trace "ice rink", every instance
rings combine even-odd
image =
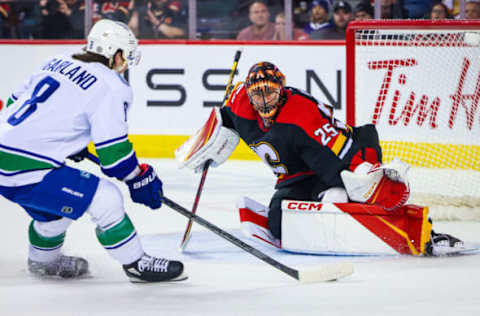
[[[446,258],[418,258],[403,256],[363,257],[342,257],[297,255],[271,250],[246,239],[240,234],[238,215],[234,204],[239,197],[247,196],[266,204],[273,192],[274,178],[270,170],[260,162],[229,161],[218,168],[209,170],[198,211],[199,215],[270,255],[282,263],[297,269],[319,267],[323,264],[344,260],[354,262],[355,274],[336,282],[302,284],[194,223],[192,239],[185,254],[179,253],[178,246],[184,231],[187,219],[165,206],[156,211],[131,203],[125,185],[117,182],[124,192],[126,208],[140,235],[147,251],[152,255],[183,260],[190,279],[184,282],[159,284],[130,284],[118,263],[111,259],[96,240],[93,223],[86,216],[72,225],[68,232],[64,248],[65,254],[84,256],[90,263],[91,277],[80,280],[44,280],[33,277],[26,271],[28,217],[20,207],[0,198],[2,233],[2,256],[0,260],[0,315],[50,315],[128,315],[132,316],[165,315],[366,315],[402,316],[409,315],[480,315],[480,254]],[[173,160],[145,160],[154,165],[164,184],[164,194],[189,210],[192,206],[200,176],[188,170],[178,170]],[[436,222],[433,227],[438,231],[451,233],[467,242],[480,244],[480,222]],[[76,166],[99,174],[97,167],[87,161]]]

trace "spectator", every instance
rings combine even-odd
[[[137,37],[146,38],[181,38],[185,36],[184,24],[181,23],[179,14],[181,5],[179,0],[148,0],[143,3],[138,3],[138,0],[137,1],[128,24]]]
[[[327,28],[322,29],[314,32],[310,35],[311,39],[331,39],[345,39],[345,34],[348,23],[353,19],[352,7],[348,2],[344,1],[339,1],[334,5],[333,10],[333,27]]]
[[[448,7],[443,3],[440,2],[435,4],[432,7],[429,15],[432,20],[448,19],[452,19],[452,16],[450,15]]]
[[[303,29],[305,25],[309,22],[309,10],[307,1],[303,0],[299,1],[297,0],[294,7],[293,12],[293,17],[295,24],[299,26]]]
[[[329,3],[325,0],[320,0],[318,1],[313,1],[311,5],[309,22],[304,28],[304,32],[308,34],[322,29],[329,28],[333,26],[329,19]]]
[[[5,33],[6,33],[6,22],[8,18],[8,8],[7,4],[0,3],[0,38],[2,38],[7,37]]]
[[[71,38],[84,38],[85,36],[84,32],[85,32],[84,20],[85,6],[83,0],[57,0],[59,4],[59,11],[64,14],[67,18],[71,26],[72,31],[71,32]]]
[[[273,38],[275,31],[275,24],[269,21],[270,15],[269,11],[266,4],[260,1],[255,1],[250,5],[249,10],[249,19],[252,24],[239,32],[236,39],[239,40],[270,40]]]
[[[101,0],[96,7],[94,19],[96,21],[102,19],[108,19],[116,21],[119,21],[123,23],[128,23],[130,13],[128,9],[129,2],[122,2],[118,0]]]
[[[285,22],[285,15],[282,11],[276,15],[275,20],[275,33],[273,37],[273,40],[286,40],[286,38],[285,31],[286,33],[285,27],[286,23]],[[309,39],[309,35],[299,29],[294,27],[293,30],[293,35],[292,39],[295,40],[307,40]]]
[[[456,18],[459,16],[460,10],[460,0],[442,0],[441,2],[446,5],[450,14],[453,17],[451,18]],[[434,2],[436,2],[435,0]]]
[[[401,0],[401,4],[404,11],[404,18],[415,19],[424,18],[429,12],[431,4],[431,0]]]
[[[66,11],[65,8],[61,9],[60,7],[63,2],[62,0],[40,0],[41,20],[41,37],[49,39],[60,39],[71,38],[73,33],[73,29],[69,19],[64,12]]]
[[[384,19],[401,19],[403,18],[405,14],[403,9],[401,5],[401,1],[397,0],[380,0],[381,2],[381,18]]]
[[[372,6],[368,0],[367,1],[363,1],[357,4],[354,11],[354,19],[358,21],[368,20],[369,19],[373,19],[374,15],[374,10]]]
[[[476,20],[476,19],[480,19],[480,3],[475,1],[470,1],[465,3],[465,19]]]

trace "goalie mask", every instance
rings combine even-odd
[[[276,66],[268,62],[261,62],[253,65],[250,69],[245,81],[246,91],[251,104],[261,117],[265,127],[269,128],[273,123],[281,105],[285,102],[284,91],[283,91],[285,84],[285,77]]]

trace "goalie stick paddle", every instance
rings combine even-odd
[[[305,283],[309,283],[329,281],[333,281],[351,275],[353,272],[353,264],[349,262],[344,262],[326,265],[320,268],[301,271],[294,269],[283,264],[257,249],[245,243],[239,239],[218,227],[186,209],[173,201],[164,196],[163,197],[163,202],[168,206],[182,215],[197,223],[230,242],[245,251],[255,256],[261,260],[301,282]],[[99,161],[99,158],[89,152],[87,158],[98,165]]]
[[[209,160],[204,164],[200,181],[196,194],[193,206],[191,212],[195,215],[199,202],[200,198],[211,161]],[[234,61],[229,77],[225,91],[223,102],[224,104],[227,100],[232,88],[232,83],[237,69],[238,63],[242,53],[242,50],[237,50],[234,57]],[[186,248],[191,237],[191,232],[193,221],[189,219],[183,236],[179,248],[182,253]]]

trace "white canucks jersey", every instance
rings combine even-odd
[[[135,169],[138,164],[135,153],[128,139],[127,112],[132,103],[133,95],[131,87],[118,73],[97,62],[85,63],[67,56],[58,56],[48,61],[39,71],[35,73],[10,96],[15,101],[1,112],[0,119],[0,186],[17,186],[39,182],[48,171],[65,164],[65,158],[82,150],[91,140],[95,144],[101,163],[103,173],[122,179]]]

